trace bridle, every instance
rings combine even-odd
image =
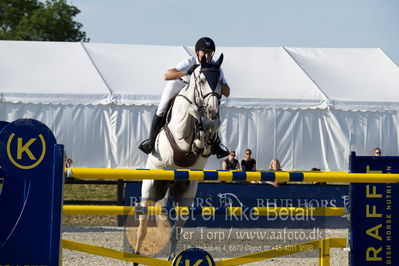
[[[194,89],[194,100],[195,104],[199,109],[199,111],[204,113],[205,106],[206,106],[211,98],[211,96],[216,96],[218,100],[218,104],[220,104],[221,99],[222,95],[213,90],[212,91],[205,94],[203,94],[203,92],[199,87],[198,82],[199,84],[198,80],[200,77],[200,73],[198,76],[193,73],[194,75],[195,84]],[[210,72],[216,72],[220,73],[220,69],[204,68],[206,69],[201,69],[199,73]],[[199,102],[198,99],[199,97],[201,101],[205,101],[205,99],[209,99],[201,105],[197,102]],[[219,78],[220,80],[220,76],[219,74]]]
[[[218,98],[219,102],[219,104],[222,96],[222,95],[212,90],[212,92],[210,92],[204,95],[203,95],[201,90],[201,95],[203,99],[204,99],[209,96],[216,96]],[[219,74],[219,80],[220,78],[220,69],[204,68],[206,69],[202,69],[201,68],[200,73],[209,72],[218,72]]]
[[[197,77],[193,72],[195,82],[194,89],[194,104],[187,96],[179,94],[176,96],[182,97],[187,100],[190,104],[193,104],[200,109],[204,108],[206,106],[204,105],[199,105],[197,99],[197,95],[201,97],[201,100],[205,100],[207,97],[212,96],[216,96],[218,100],[219,105],[221,100],[222,95],[220,92],[220,94],[212,90],[211,92],[207,93],[204,95],[201,89],[198,88],[198,84],[199,74]],[[221,73],[219,69],[206,68],[200,70],[200,73],[207,72],[217,72]],[[190,82],[187,82],[182,79],[181,80],[189,86]]]

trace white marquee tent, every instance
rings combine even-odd
[[[347,170],[349,153],[352,149],[360,155],[370,155],[376,146],[382,147],[384,155],[399,155],[399,68],[380,48],[354,49],[263,47],[218,47],[217,52],[225,55],[223,66],[226,78],[231,88],[231,96],[223,100],[221,138],[231,150],[236,150],[240,160],[246,148],[251,148],[259,169],[267,169],[270,159],[278,158],[285,170],[308,170],[314,166],[325,170]],[[151,120],[165,83],[162,77],[165,70],[173,67],[181,60],[193,53],[193,47],[177,46],[124,45],[89,43],[72,43],[0,41],[0,120],[12,121],[18,118],[35,118],[45,123],[53,130],[59,143],[65,144],[67,155],[73,158],[75,167],[140,168],[145,166],[146,155],[137,149],[138,144],[147,137]],[[220,161],[214,158],[209,161],[207,168],[220,168]]]

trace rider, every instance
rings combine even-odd
[[[167,70],[163,78],[168,81],[168,82],[163,91],[160,103],[152,121],[149,138],[140,144],[139,149],[148,154],[152,151],[158,133],[163,126],[165,121],[164,117],[169,103],[187,84],[182,78],[187,75],[191,75],[198,65],[204,55],[208,62],[211,61],[216,49],[214,41],[207,37],[202,37],[197,42],[195,46],[195,51],[196,55],[189,57],[181,62],[174,68]],[[221,143],[219,137],[217,136],[212,146],[212,154],[216,154],[218,158],[221,158],[229,155],[229,151],[220,147]],[[228,97],[230,93],[230,89],[224,77],[222,69],[220,69],[220,74],[222,81],[222,86],[221,91],[222,95]]]

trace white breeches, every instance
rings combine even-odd
[[[182,88],[184,88],[187,84],[183,82],[180,80],[172,80],[174,81],[169,81],[165,87],[162,94],[160,103],[156,112],[156,115],[161,116],[163,116],[170,101],[170,100],[178,94]]]

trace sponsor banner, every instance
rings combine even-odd
[[[399,261],[399,227],[397,226],[399,223],[399,184],[351,184],[351,242],[351,265],[398,265]],[[357,156],[353,152],[350,159],[351,172],[356,173],[399,173],[399,157],[391,157]]]
[[[203,207],[207,206],[220,207],[227,207],[231,206],[238,207],[349,207],[349,187],[346,185],[327,185],[281,184],[278,188],[265,184],[233,183],[199,183],[196,197],[194,201],[194,207]],[[290,216],[283,216],[279,215],[269,216],[254,216],[249,213],[243,213],[242,215],[234,216],[222,215],[203,217],[199,215],[189,217],[185,226],[188,227],[203,227],[226,228],[234,227],[243,228],[282,228],[286,227],[295,228],[312,228],[316,227],[339,228],[346,228],[349,226],[347,217],[327,217],[313,216],[312,213],[290,213]],[[141,182],[130,182],[126,184],[125,193],[125,205],[131,206],[135,206],[140,203],[141,187]],[[173,204],[168,201],[168,205]]]

